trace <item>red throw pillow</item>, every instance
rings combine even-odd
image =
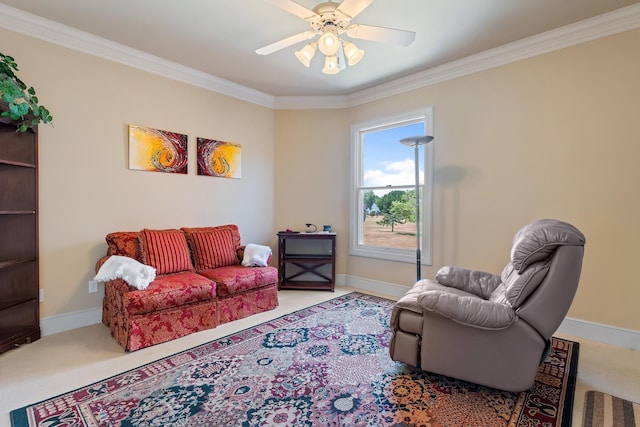
[[[220,227],[208,230],[189,232],[189,243],[194,256],[194,261],[196,265],[196,270],[200,271],[225,266],[237,264],[238,260],[236,252],[236,238],[232,229],[227,227]]]
[[[171,230],[150,230],[146,229],[142,231],[142,238],[145,254],[145,264],[150,265],[156,269],[156,274],[165,274],[186,271],[192,271],[193,268],[188,247],[184,233],[177,229]]]
[[[107,255],[117,255],[130,257],[138,261],[143,262],[142,251],[140,245],[140,232],[114,232],[107,234],[106,239],[108,246]]]

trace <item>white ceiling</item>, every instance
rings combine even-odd
[[[307,69],[294,57],[294,51],[304,46],[303,42],[267,56],[256,55],[255,49],[308,29],[308,25],[301,19],[263,0],[1,0],[6,5],[118,43],[275,97],[300,96],[332,96],[352,94],[406,76],[427,70],[465,57],[638,3],[632,0],[376,0],[352,22],[416,31],[416,41],[409,48],[359,40],[355,43],[366,52],[362,62],[335,75],[323,75],[321,55],[317,54]],[[297,0],[303,6],[312,9],[321,0]]]

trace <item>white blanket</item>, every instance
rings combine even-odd
[[[156,271],[153,267],[143,264],[129,257],[113,255],[109,257],[101,267],[93,280],[104,282],[120,278],[132,286],[141,290],[147,288],[150,283],[155,279]]]
[[[248,267],[256,266],[263,267],[268,265],[267,262],[272,253],[271,248],[267,246],[260,245],[254,244],[249,244],[245,247],[242,265]]]

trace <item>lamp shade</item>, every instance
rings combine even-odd
[[[358,63],[362,59],[364,55],[364,51],[351,42],[344,42],[343,46],[345,55],[347,59],[349,66],[352,66]]]
[[[323,73],[328,74],[336,74],[340,71],[338,65],[338,58],[334,55],[330,55],[325,58],[325,64],[323,69],[322,70]]]
[[[301,63],[307,67],[310,67],[310,62],[314,55],[316,51],[316,43],[312,43],[307,45],[300,50],[295,52],[297,58]]]
[[[335,27],[331,26],[326,26],[324,32],[318,41],[318,48],[323,54],[328,56],[333,55],[338,51],[339,47],[340,40],[337,35],[335,31]]]

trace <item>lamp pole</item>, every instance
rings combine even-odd
[[[400,140],[400,143],[414,148],[415,174],[415,205],[416,227],[416,255],[417,281],[421,280],[421,248],[420,225],[420,191],[419,151],[419,146],[427,144],[433,140],[433,136],[423,135],[425,136],[417,136],[404,138]]]

